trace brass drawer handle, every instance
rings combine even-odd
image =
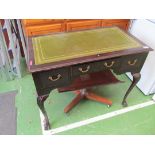
[[[80,67],[78,70],[83,73],[85,73],[89,71],[90,67],[89,64],[85,70],[84,69]]]
[[[128,64],[132,66],[136,64],[137,60],[136,58],[132,63],[129,59]]]
[[[112,67],[114,65],[115,61],[113,61],[109,64],[106,62],[103,64],[107,67]]]
[[[48,79],[52,81],[56,81],[60,79],[61,78],[61,74],[58,74],[56,78],[54,78],[51,76],[48,77]]]

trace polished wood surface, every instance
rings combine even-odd
[[[126,93],[123,99],[122,104],[125,108],[127,105],[128,105],[126,99],[129,94],[136,84],[137,84],[141,77],[141,74],[139,73],[132,73],[133,79],[133,81]]]
[[[27,26],[34,26],[43,25],[52,24],[55,23],[53,24],[58,23],[64,22],[64,19],[24,19],[22,20],[24,25]]]
[[[53,33],[58,32],[66,32],[79,30],[88,29],[92,29],[102,27],[113,26],[117,26],[123,29],[124,30],[128,30],[128,28],[130,20],[128,19],[24,19],[22,20],[24,31],[25,29],[26,34],[28,37],[40,35],[44,35]]]
[[[45,100],[53,89],[58,88],[64,88],[72,85],[75,79],[79,77],[84,77],[97,72],[111,70],[115,73],[119,75],[119,74],[123,74],[127,72],[131,72],[134,78],[133,82],[127,91],[124,97],[122,104],[123,106],[127,106],[126,100],[131,91],[140,78],[139,74],[147,56],[149,51],[153,50],[145,44],[138,40],[130,34],[126,33],[126,35],[130,37],[137,42],[141,46],[118,50],[111,52],[107,52],[100,54],[93,54],[88,56],[84,56],[77,58],[73,58],[59,61],[55,62],[51,62],[44,64],[38,64],[40,65],[35,64],[35,58],[33,45],[32,38],[29,38],[29,43],[28,64],[29,71],[32,72],[33,79],[36,87],[38,98],[37,96],[38,105],[42,112],[44,116],[44,120],[45,124],[44,125],[45,129],[49,129],[50,125],[44,105]],[[71,106],[64,111],[68,112],[73,106],[77,104],[82,97],[80,95],[71,103]],[[95,98],[100,100],[101,98],[94,95],[90,93],[87,97],[91,99]],[[95,39],[99,42],[101,40],[98,38]],[[76,32],[66,32],[69,33],[78,33]],[[85,85],[86,89],[89,85]],[[102,79],[105,77],[101,75]],[[60,52],[56,50],[55,52]],[[96,85],[97,83],[92,84]]]
[[[39,25],[27,27],[26,30],[28,36],[33,36],[36,35],[34,36],[48,34],[50,33],[48,32],[52,33],[59,32],[63,32],[64,30],[64,25],[60,23],[53,23],[55,24],[45,25]]]
[[[72,31],[81,30],[86,29],[90,29],[97,28],[101,27],[101,20],[88,20],[84,21],[80,21],[68,22],[66,25],[66,31],[69,31],[67,32]]]
[[[83,99],[85,98],[84,94],[80,92],[79,91],[75,98],[70,102],[72,103],[70,103],[65,107],[64,112],[67,113],[74,107]]]
[[[82,75],[74,80],[71,85],[67,86],[68,87],[63,87],[58,89],[59,92],[74,91],[74,92],[76,95],[76,97],[65,107],[64,112],[66,113],[68,112],[75,106],[83,99],[87,99],[102,103],[107,105],[110,106],[112,105],[112,101],[104,97],[98,95],[93,92],[91,88],[98,85],[105,85],[112,84],[120,82],[112,73],[112,72],[108,70],[106,71],[102,71],[88,74],[84,75]]]
[[[42,96],[38,96],[37,99],[37,103],[39,108],[43,114],[44,116],[44,123],[43,121],[44,125],[44,129],[46,130],[50,129],[50,125],[47,113],[44,106],[44,102],[48,97],[50,95],[44,95]]]
[[[112,105],[112,101],[108,99],[95,94],[96,93],[91,92],[91,90],[89,89],[84,89],[82,90],[76,91],[75,94],[76,92],[76,97],[70,102],[72,103],[70,103],[65,107],[64,112],[67,113],[74,107],[83,99],[87,99],[91,100],[105,104],[108,104],[106,105],[110,106]]]
[[[115,84],[120,82],[122,82],[118,80],[113,74],[110,70],[107,70],[103,71],[103,70],[99,72],[95,72],[91,73],[78,76],[76,76],[74,80],[73,80],[71,84],[65,87],[62,87],[57,90],[60,92],[73,91],[82,89],[86,88],[90,88],[94,86],[105,85],[111,84]]]

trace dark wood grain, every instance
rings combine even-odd
[[[44,116],[44,120],[43,121],[45,130],[47,130],[51,128],[48,117],[47,113],[45,109],[44,104],[45,100],[47,99],[49,95],[45,95],[43,96],[38,96],[37,98],[37,102],[38,106],[43,114]]]
[[[56,88],[62,88],[61,90],[64,92],[63,87],[71,86],[70,90],[77,89],[77,86],[72,85],[74,81],[75,81],[77,77],[81,77],[86,75],[95,74],[102,71],[113,70],[114,73],[119,74],[123,74],[127,72],[131,72],[134,78],[133,82],[127,91],[124,97],[122,104],[124,106],[128,105],[126,101],[129,94],[139,80],[140,78],[140,72],[146,59],[148,54],[152,49],[145,44],[140,41],[136,38],[129,34],[132,37],[138,41],[142,46],[142,47],[116,51],[109,53],[99,54],[72,59],[68,59],[68,60],[51,63],[44,64],[40,65],[35,65],[33,48],[32,43],[32,38],[28,38],[28,43],[29,47],[28,52],[28,63],[27,65],[30,72],[32,72],[33,79],[35,84],[38,96],[37,101],[39,107],[44,116],[44,123],[45,121],[44,128],[48,130],[50,126],[46,111],[44,107],[44,102],[52,90]],[[68,106],[68,108],[64,111],[67,112],[81,100],[84,97],[80,95]],[[94,85],[102,84],[104,80],[100,80],[98,79],[96,83],[85,83],[84,87],[86,88]],[[82,72],[78,70],[82,67]],[[60,73],[61,77],[59,79],[58,76]],[[96,97],[96,99],[101,99],[100,97]],[[106,77],[100,74],[103,78]],[[87,97],[92,98],[92,95]],[[149,48],[142,48],[146,46]],[[89,66],[91,68],[86,68]],[[69,33],[71,32],[66,32]]]
[[[141,77],[141,74],[139,73],[135,73],[133,74],[132,72],[133,80],[131,84],[124,97],[122,103],[123,106],[126,107],[128,106],[126,99],[127,98],[129,94],[132,90],[136,84],[137,84]]]

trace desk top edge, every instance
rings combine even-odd
[[[149,47],[145,49],[141,47],[129,49],[126,50],[116,51],[109,53],[104,53],[99,55],[101,56],[95,55],[87,56],[80,58],[76,58],[63,61],[54,62],[40,65],[35,65],[33,49],[32,41],[32,37],[29,37],[28,40],[29,52],[28,56],[28,60],[29,64],[27,64],[30,72],[35,72],[44,70],[48,70],[62,67],[66,67],[72,65],[83,63],[94,61],[102,60],[110,58],[118,57],[126,55],[141,53],[146,52],[152,51],[153,49],[148,46],[134,36],[128,32],[125,31],[121,29],[123,31],[128,35],[132,37],[134,39],[139,43],[143,45]],[[72,33],[70,32],[64,32],[67,33]],[[113,27],[115,26],[111,26],[109,27]],[[96,29],[100,29],[102,28],[98,28]],[[79,31],[83,31],[85,30],[81,30]],[[55,34],[59,34],[61,33],[57,33]],[[107,26],[106,28],[108,28]]]

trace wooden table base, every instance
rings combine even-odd
[[[92,92],[91,93],[91,89],[83,89],[82,90],[74,91],[76,92],[74,93],[78,95],[72,100],[70,104],[65,107],[64,112],[66,113],[68,112],[75,106],[83,99],[87,99],[103,103],[103,104],[107,104],[109,108],[112,104],[112,101],[108,99],[97,95]]]
[[[59,92],[73,91],[76,95],[76,96],[69,104],[64,110],[65,113],[69,112],[72,108],[78,104],[82,99],[87,99],[95,101],[108,105],[109,108],[112,104],[112,101],[108,99],[97,95],[91,91],[91,88],[95,86],[102,85],[112,84],[120,82],[112,73],[110,70],[106,70],[108,71],[104,71],[88,74],[84,75],[79,77],[73,81],[73,82],[70,86],[61,88],[58,89]]]

